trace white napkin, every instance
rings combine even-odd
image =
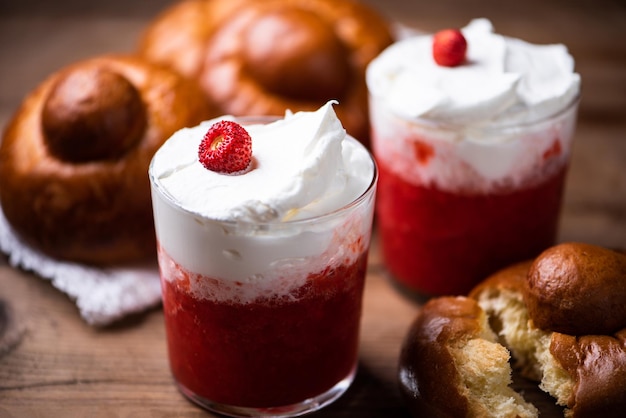
[[[39,276],[52,282],[53,286],[68,295],[76,304],[82,317],[88,324],[96,326],[105,326],[130,314],[143,311],[160,303],[161,295],[158,266],[154,264],[120,268],[97,268],[76,263],[56,260],[28,246],[14,233],[0,208],[0,251],[8,255],[8,259],[11,266],[34,272]]]

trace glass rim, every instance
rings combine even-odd
[[[148,176],[152,187],[156,189],[166,203],[176,209],[195,217],[199,217],[204,221],[232,227],[247,228],[259,230],[274,228],[287,228],[291,226],[295,227],[317,222],[336,217],[339,214],[350,210],[358,206],[372,194],[376,188],[378,177],[378,169],[376,161],[371,151],[366,148],[362,143],[352,136],[346,133],[344,140],[354,141],[362,147],[367,154],[372,165],[372,177],[370,182],[362,193],[357,197],[348,203],[340,207],[322,214],[305,218],[292,220],[282,221],[278,220],[274,221],[258,222],[243,220],[227,220],[212,218],[197,212],[188,209],[176,203],[175,199],[162,186],[153,174],[152,169],[154,163],[155,157],[153,157],[149,165]],[[240,121],[244,124],[251,124],[259,122],[266,123],[282,119],[282,117],[272,116],[245,116],[241,117],[229,116],[222,116],[208,121],[208,122],[226,119]]]
[[[476,129],[488,132],[504,131],[514,129],[526,128],[539,125],[558,118],[566,114],[578,105],[581,99],[581,93],[579,90],[564,106],[553,112],[540,118],[528,121],[514,122],[479,124],[481,123],[460,123],[442,122],[431,119],[420,117],[411,117],[402,115],[385,105],[385,107],[397,117],[410,123],[420,125],[426,128],[436,129],[448,131],[454,131],[470,129]],[[370,92],[370,97],[376,98],[380,97]]]

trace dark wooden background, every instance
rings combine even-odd
[[[81,320],[72,301],[37,276],[11,268],[4,257],[0,257],[0,417],[191,417],[212,416],[187,402],[174,388],[168,371],[161,311],[158,307],[101,330],[88,326]],[[574,154],[568,178],[559,239],[563,241],[575,240],[626,249],[626,3],[622,0],[531,0],[519,1],[483,0],[368,0],[390,19],[426,31],[462,26],[477,16],[491,19],[499,33],[538,43],[563,43],[568,46],[582,75],[583,89]],[[4,126],[23,96],[50,73],[74,61],[102,53],[132,51],[145,24],[170,3],[165,0],[87,2],[83,1],[0,0],[0,128]],[[342,399],[315,416],[326,417],[403,417],[408,416],[397,391],[395,372],[399,344],[419,306],[401,297],[386,279],[375,239],[372,249],[366,289],[359,371],[354,385]],[[542,408],[543,416],[560,416],[562,411],[525,381],[515,384]]]

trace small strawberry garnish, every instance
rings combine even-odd
[[[252,143],[251,138],[247,131],[239,124],[235,122],[222,120],[212,125],[208,130],[199,146],[198,154],[200,163],[206,168],[210,170],[222,173],[236,173],[247,169],[251,163],[252,153]]]
[[[438,32],[434,35],[433,42],[433,57],[436,63],[441,66],[453,67],[459,65],[464,62],[467,50],[467,41],[459,29],[447,29]]]

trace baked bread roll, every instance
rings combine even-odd
[[[537,417],[537,409],[509,386],[512,382],[509,351],[497,341],[497,337],[489,327],[487,316],[475,300],[461,296],[457,297],[441,297],[429,300],[422,308],[412,325],[404,341],[399,362],[399,379],[401,391],[414,417],[482,417],[519,418]]]
[[[540,388],[556,398],[557,404],[565,407],[564,416],[569,417],[621,417],[626,407],[626,316],[623,309],[626,300],[621,290],[626,283],[626,270],[614,269],[626,262],[626,254],[596,246],[578,243],[566,243],[549,248],[532,261],[502,270],[478,285],[470,294],[489,315],[494,330],[500,337],[503,344],[509,348],[523,376],[540,382]],[[561,310],[572,314],[579,322],[564,321],[579,331],[571,335],[555,331],[550,326],[560,327],[564,314]],[[590,322],[597,319],[591,311],[598,311],[612,316],[619,329],[607,332],[606,321]],[[609,314],[606,308],[600,308],[603,299],[606,307],[619,307]],[[539,301],[542,308],[534,311],[530,306],[538,306]],[[538,321],[545,326],[537,327]]]
[[[419,411],[439,410],[444,412],[443,416],[517,416],[503,414],[495,409],[485,414],[470,409],[469,415],[458,415],[450,400],[463,396],[469,406],[483,399],[477,395],[495,398],[466,384],[455,386],[455,390],[444,397],[438,385],[449,386],[449,373],[438,371],[450,369],[467,381],[466,375],[477,375],[488,383],[494,374],[493,366],[502,374],[509,373],[509,365],[483,364],[474,359],[467,363],[454,356],[445,361],[441,356],[416,351],[416,334],[429,337],[434,350],[452,352],[459,349],[470,354],[465,341],[474,339],[477,331],[464,325],[471,318],[485,316],[489,331],[479,328],[484,335],[495,333],[497,340],[495,345],[481,344],[484,349],[473,354],[490,358],[506,350],[511,353],[511,364],[522,376],[538,382],[540,388],[556,399],[556,403],[564,408],[564,416],[570,418],[595,417],[621,417],[626,407],[626,317],[623,310],[626,300],[622,292],[626,277],[623,268],[626,254],[586,244],[568,243],[552,247],[533,260],[511,266],[491,276],[474,288],[468,296],[477,302],[469,314],[450,316],[448,312],[461,302],[450,303],[450,298],[439,298],[430,301],[419,314],[405,341],[403,355],[400,360],[400,383],[408,397],[409,406],[421,405]],[[427,381],[405,371],[422,367],[432,371]],[[608,325],[587,311],[601,310],[600,316],[607,314],[610,308],[613,317]],[[443,323],[449,330],[453,327],[459,335],[454,339],[439,336]],[[552,330],[551,326],[559,327],[564,324],[582,333],[566,334]],[[578,322],[562,321],[566,313],[573,314]],[[433,387],[438,395],[433,397],[424,387]],[[462,297],[457,299],[467,306],[473,306]],[[521,402],[513,396],[506,404]],[[431,306],[439,306],[433,315]],[[530,306],[541,306],[537,311]],[[537,321],[545,325],[538,328]],[[420,389],[410,391],[411,386]]]
[[[182,127],[194,125],[215,115],[197,85],[171,70],[159,67],[137,57],[108,55],[78,62],[51,75],[27,96],[6,127],[0,148],[0,200],[6,219],[18,235],[30,245],[55,258],[93,264],[114,264],[135,261],[152,256],[156,250],[147,170],[153,154],[169,136]]]
[[[348,133],[363,142],[368,143],[369,131],[365,69],[368,63],[394,40],[387,23],[378,13],[366,6],[353,0],[188,0],[170,7],[154,20],[144,32],[139,45],[139,53],[149,59],[166,65],[189,77],[198,80],[207,96],[219,109],[221,114],[246,115],[283,115],[287,109],[294,111],[316,109],[332,98],[339,101],[336,111]]]

